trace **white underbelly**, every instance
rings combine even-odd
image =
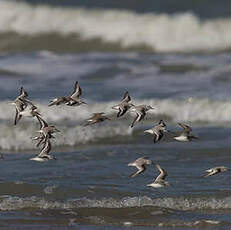
[[[150,183],[152,184],[148,184],[147,186],[154,187],[155,188],[159,188],[163,187],[163,185],[158,183]]]
[[[35,157],[30,159],[31,160],[40,162],[44,162],[49,160],[47,159],[38,157]]]
[[[179,137],[174,137],[175,140],[184,142],[188,142],[189,141],[187,137],[185,136],[177,136]]]

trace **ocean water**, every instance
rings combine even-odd
[[[91,230],[106,229],[134,229],[138,230],[159,229],[230,229],[231,223],[230,171],[203,179],[204,170],[216,166],[231,166],[231,65],[231,45],[229,7],[228,1],[222,1],[223,9],[216,1],[208,7],[205,0],[198,3],[189,0],[187,6],[181,1],[174,1],[174,9],[169,0],[159,5],[144,1],[136,4],[129,1],[93,1],[41,1],[11,1],[1,0],[0,5],[0,148],[5,160],[0,160],[1,168],[0,193],[0,229],[85,229]],[[39,125],[35,118],[22,118],[17,126],[13,126],[15,109],[10,103],[18,95],[21,85],[27,91],[31,100],[35,103],[43,117],[50,124],[54,124],[60,131],[52,141],[52,153],[58,160],[42,163],[30,161],[40,151],[31,138],[36,135]],[[172,185],[158,190],[145,186],[154,180],[158,173],[154,166],[149,166],[145,172],[134,178],[129,177],[136,169],[126,165],[140,156],[147,156],[167,170],[168,174],[166,180]],[[148,104],[156,107],[134,128],[129,128],[136,114],[129,112],[121,118],[116,117],[117,112],[111,108],[121,100],[125,91],[129,91],[133,105]],[[76,107],[59,106],[55,107],[48,107],[49,101],[56,97],[71,94],[77,79],[83,91],[82,98],[87,104]],[[160,119],[164,120],[169,131],[159,143],[154,144],[152,135],[144,134],[144,130],[154,126]],[[192,125],[194,135],[199,138],[189,143],[180,143],[173,139],[181,130],[178,121]],[[84,127],[85,121],[95,112],[104,112],[111,120],[92,126]]]

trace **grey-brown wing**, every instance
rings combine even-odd
[[[190,133],[192,130],[193,129],[189,126],[185,124],[179,123],[177,124],[179,125],[183,128],[183,132],[188,133]]]
[[[122,105],[120,106],[119,107],[119,112],[117,113],[117,117],[120,117],[124,115],[127,111],[128,110],[127,107],[123,107]]]
[[[74,90],[71,96],[72,100],[73,99],[79,98],[82,94],[82,90],[79,85],[78,81],[75,82]]]
[[[30,100],[26,99],[20,99],[24,104],[28,105],[29,104],[30,105],[32,109],[37,109],[37,108]]]
[[[130,175],[130,177],[134,177],[141,173],[145,171],[146,169],[145,165],[139,166],[141,165],[138,165],[136,166],[138,170],[134,173]]]
[[[158,168],[159,174],[156,179],[156,181],[161,180],[165,180],[165,179],[167,176],[167,171],[166,170],[162,168],[157,164],[156,166],[157,170]]]
[[[127,102],[131,101],[131,98],[127,90],[124,95],[122,100],[120,101],[123,102]]]
[[[22,116],[23,115],[19,115],[19,113],[16,107],[15,111],[16,110],[14,122],[14,125],[18,125],[17,124],[21,118]]]
[[[45,155],[49,155],[49,153],[51,150],[51,145],[50,141],[48,137],[46,137],[44,146],[38,156],[41,157],[43,157]]]
[[[37,120],[38,119],[40,126],[40,130],[44,128],[44,127],[48,127],[48,123],[38,115],[36,115]]]
[[[132,123],[131,128],[135,126],[138,122],[142,120],[144,116],[142,113],[137,112],[137,116],[136,117]]]
[[[153,138],[154,143],[157,143],[160,139],[161,141],[162,136],[163,138],[163,133],[162,132],[158,132],[154,131],[154,140]]]

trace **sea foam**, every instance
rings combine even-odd
[[[140,207],[150,206],[171,209],[188,211],[191,210],[216,210],[231,209],[231,197],[218,198],[212,197],[193,197],[189,198],[185,197],[165,198],[158,198],[154,199],[147,196],[133,197],[125,197],[121,199],[108,198],[96,199],[83,198],[75,199],[70,199],[66,201],[61,202],[55,201],[49,201],[43,198],[34,196],[32,197],[25,197],[25,198],[8,196],[1,197],[0,204],[0,211],[7,211],[18,210],[27,208],[54,209],[64,209],[89,208],[117,208]]]

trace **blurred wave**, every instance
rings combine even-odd
[[[109,10],[74,8],[53,7],[46,5],[39,5],[33,6],[27,3],[19,3],[2,0],[0,4],[1,13],[0,18],[0,33],[3,35],[1,39],[1,49],[4,50],[13,46],[15,50],[24,48],[34,50],[42,49],[46,49],[49,42],[53,50],[71,50],[77,50],[76,45],[81,49],[85,43],[85,50],[90,49],[95,50],[100,43],[101,49],[116,49],[119,47],[123,49],[131,48],[136,49],[142,48],[147,50],[159,52],[169,52],[214,51],[228,49],[231,47],[231,34],[230,30],[231,22],[231,18],[226,18],[201,20],[195,15],[189,12],[185,13],[178,13],[174,15],[149,13],[141,14],[125,10]],[[108,44],[113,44],[114,47],[109,48]],[[65,38],[65,45],[60,45]]]

